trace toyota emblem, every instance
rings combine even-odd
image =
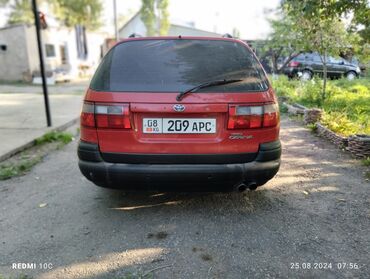
[[[181,112],[185,110],[185,106],[180,104],[175,104],[173,107],[174,111],[179,112]]]

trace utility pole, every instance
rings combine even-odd
[[[113,4],[114,16],[114,21],[115,35],[115,39],[117,43],[119,38],[118,30],[117,15],[117,7],[116,0],[113,0]]]
[[[47,83],[46,79],[44,63],[44,59],[42,47],[42,41],[40,29],[40,21],[39,14],[37,6],[37,0],[32,0],[32,5],[35,21],[36,32],[37,38],[38,48],[40,63],[40,71],[42,79],[42,83],[44,99],[46,116],[47,122],[47,126],[50,127],[52,126],[49,103],[48,94]]]

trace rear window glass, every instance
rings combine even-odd
[[[167,40],[139,40],[122,43],[113,48],[104,58],[93,78],[90,87],[95,90],[100,91],[150,92],[180,92],[205,82],[223,79],[242,79],[241,82],[201,89],[197,92],[230,92],[263,91],[268,88],[268,82],[261,67],[249,49],[237,42],[217,40],[197,40],[177,39]]]
[[[321,61],[319,55],[316,53],[301,53],[293,59],[293,60],[301,62],[308,61],[320,62]]]

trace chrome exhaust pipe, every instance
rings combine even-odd
[[[257,186],[257,183],[255,182],[251,182],[248,184],[248,188],[252,191],[256,190]]]
[[[247,186],[243,183],[241,183],[241,184],[237,186],[237,191],[240,192],[244,192],[247,188]]]

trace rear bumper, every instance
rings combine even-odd
[[[241,154],[233,155],[225,155],[229,157],[227,161],[231,162],[243,160],[249,160],[248,162],[228,163],[220,163],[224,155],[213,155],[210,159],[209,155],[195,155],[193,163],[170,164],[162,163],[143,163],[106,162],[100,153],[97,145],[81,142],[78,147],[79,163],[79,167],[83,175],[98,186],[123,189],[128,190],[155,190],[178,191],[234,191],[239,184],[244,183],[248,186],[254,184],[258,186],[262,185],[272,178],[278,171],[280,164],[281,146],[279,141],[274,141],[269,143],[261,144],[259,152],[243,156]],[[143,156],[150,159],[150,155],[137,155],[133,154],[131,157],[124,156],[121,158],[127,158],[131,161],[135,159],[138,162],[142,162]],[[209,160],[216,160],[217,163],[195,163],[198,161],[205,162],[206,158]],[[153,155],[156,161],[159,155]],[[177,155],[180,161],[182,161],[181,156]],[[186,161],[190,158],[186,156]]]

